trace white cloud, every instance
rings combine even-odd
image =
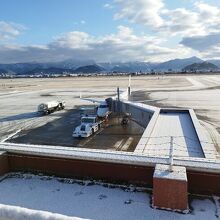
[[[0,21],[0,40],[3,41],[7,41],[13,39],[19,35],[21,34],[21,33],[25,28],[25,27],[19,24],[14,23],[10,22]]]
[[[212,32],[218,30],[220,26],[220,8],[208,4],[201,1],[197,1],[193,4],[189,2],[189,4],[192,4],[192,9],[181,8],[171,9],[167,8],[163,0],[114,0],[115,3],[118,7],[118,12],[114,16],[115,19],[126,19],[133,23],[138,23],[150,28],[158,34],[176,36],[174,35],[185,36],[194,36],[204,34],[208,32]]]
[[[86,23],[86,21],[85,20],[81,20],[77,22],[74,22],[74,25],[78,25],[76,26],[81,25],[85,25]]]
[[[220,45],[220,33],[214,33],[212,34],[200,36],[188,37],[182,39],[181,44],[183,44],[185,46],[189,47],[195,50],[202,51],[200,52],[205,51],[213,47],[213,46]]]
[[[108,35],[97,37],[93,36],[86,32],[76,31],[65,33],[46,45],[33,45],[29,46],[13,45],[5,45],[0,48],[0,62],[4,62],[9,61],[13,62],[36,61],[44,62],[47,61],[57,61],[72,58],[83,59],[81,60],[93,59],[98,62],[113,61],[161,61],[176,58],[182,58],[197,55],[204,57],[220,57],[220,30],[220,8],[200,1],[189,1],[193,8],[189,9],[181,7],[174,9],[169,9],[165,4],[165,0],[114,0],[112,4],[107,3],[103,6],[106,8],[114,8],[114,18],[118,20],[125,19],[133,23],[142,24],[147,31],[154,31],[154,35],[139,34],[134,33],[132,29],[126,26],[118,26],[117,32]],[[0,22],[0,40],[7,41],[19,35],[23,29],[18,25],[12,23]],[[179,40],[181,44],[175,43],[171,46],[166,46],[166,40],[172,42],[173,38],[176,42]],[[85,24],[84,19],[76,23],[78,25]]]
[[[89,41],[91,41],[91,37],[86,33],[84,32],[75,31],[67,33],[60,37],[55,40],[55,42],[52,42],[51,45],[52,46],[54,45],[58,47],[67,47],[72,49],[83,48],[87,48]]]
[[[113,5],[108,3],[107,3],[103,5],[104,8],[111,9],[113,8]]]
[[[175,49],[172,49],[161,46],[162,40],[155,37],[143,35],[136,35],[131,28],[123,26],[118,26],[118,31],[114,34],[107,35],[102,37],[95,37],[88,34],[89,33],[75,31],[64,34],[47,45],[18,46],[11,47],[5,46],[0,48],[0,63],[9,62],[26,62],[37,61],[39,62],[56,61],[73,58],[84,60],[93,60],[98,62],[121,61],[160,61],[178,57],[187,57],[190,53],[190,49],[186,49],[181,46]]]
[[[203,27],[207,35],[207,33],[215,32],[218,32],[220,27],[220,8],[215,6],[212,6],[208,4],[201,2],[196,2],[195,5],[196,9],[197,7],[198,13],[199,21]]]
[[[198,21],[197,27],[200,24],[200,33],[196,34],[195,33],[188,36],[183,37],[183,38],[180,43],[185,46],[190,48],[200,53],[201,57],[206,58],[216,58],[220,59],[220,8],[208,4],[203,2],[196,2],[195,5],[198,11],[197,16],[200,23]]]
[[[118,26],[118,30],[117,33],[108,35],[101,37],[96,38],[83,32],[73,32],[69,33],[58,39],[51,45],[56,45],[58,49],[66,51],[67,50],[73,55],[73,54],[81,56],[82,59],[90,59],[92,58],[99,62],[110,61],[132,61],[136,60],[141,61],[157,61],[166,60],[180,56],[185,57],[189,56],[190,49],[186,49],[181,46],[175,49],[172,49],[161,46],[162,40],[156,37],[143,35],[136,35],[131,28],[124,26]],[[72,54],[70,49],[73,49]]]
[[[163,14],[166,15],[168,19],[163,22],[165,23],[156,30],[160,33],[167,34],[174,36],[177,35],[182,36],[195,35],[205,33],[205,29],[203,25],[199,22],[199,17],[197,13],[192,11],[187,10],[184,8],[178,8],[174,10],[168,10]]]
[[[142,24],[150,26],[155,27],[161,26],[163,24],[163,20],[160,14],[164,6],[163,1],[164,0],[114,0],[115,4],[119,6],[119,12],[114,15],[115,20],[116,19],[127,19],[134,23],[142,23]]]
[[[220,59],[220,44],[213,46],[208,49],[210,50],[206,50],[202,52],[201,51],[202,56],[207,59]]]
[[[212,6],[208,4],[201,2],[195,2],[195,5],[199,11],[201,16],[206,22],[211,19],[212,21],[213,17],[215,20],[219,15],[219,11],[220,11],[218,7]],[[219,21],[218,18],[217,20]]]
[[[187,47],[197,51],[201,54],[202,57],[207,58],[216,58],[220,59],[220,32],[218,33],[211,33],[207,35],[197,36],[191,37],[187,37],[182,39],[181,44]]]

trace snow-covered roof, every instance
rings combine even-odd
[[[151,204],[151,195],[144,189],[132,186],[114,185],[105,183],[90,181],[85,181],[63,178],[48,177],[48,176],[14,173],[0,182],[0,219],[14,220],[14,219],[37,220],[83,220],[87,219],[102,220],[119,220],[124,219],[129,220],[164,219],[162,220],[179,219],[186,220],[215,219],[219,212],[219,197],[207,198],[200,199],[196,198],[192,198],[190,205],[192,212],[185,215],[173,212],[169,212],[161,210],[152,209]]]

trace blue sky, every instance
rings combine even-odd
[[[104,17],[106,21],[110,24],[111,16],[103,16],[103,11],[100,6],[100,2],[95,1],[94,0],[95,4],[88,0],[86,1],[74,1],[68,0],[64,1],[58,0],[49,0],[45,1],[41,0],[34,1],[24,0],[15,1],[11,0],[7,0],[1,5],[5,6],[0,8],[0,16],[2,20],[12,21],[24,25],[27,29],[23,35],[19,37],[18,42],[26,44],[29,43],[48,43],[52,38],[61,34],[67,32],[74,30],[78,30],[90,32],[94,34],[102,34],[102,29],[99,27],[104,24],[102,24],[103,19],[99,20],[93,15],[96,13]],[[84,20],[88,22],[89,21],[90,25],[83,25],[79,22]]]
[[[76,30],[77,31],[82,31],[87,32],[95,36],[98,36],[111,33],[117,30],[117,26],[126,22],[122,22],[113,20],[113,11],[105,9],[104,6],[107,2],[102,0],[39,0],[35,1],[25,0],[1,0],[0,15],[0,20],[11,21],[23,25],[27,28],[22,36],[17,38],[17,42],[24,44],[30,44],[28,43],[37,44],[48,43],[55,37],[59,36],[60,34]]]
[[[111,1],[99,0],[39,0],[35,1],[25,0],[1,0],[0,15],[0,20],[11,21],[23,25],[27,28],[24,34],[17,39],[17,43],[28,44],[49,43],[53,38],[58,36],[63,33],[69,32],[75,30],[88,32],[94,36],[98,36],[115,32],[118,25],[126,25],[128,24],[138,31],[147,31],[145,27],[141,27],[137,24],[132,24],[126,21],[114,20],[113,17],[115,10],[109,10],[104,7],[105,3],[110,5]],[[167,2],[170,8],[176,8],[177,6],[184,5],[184,0],[177,3],[178,1],[169,0]],[[80,23],[85,20],[85,24]]]
[[[195,55],[205,59],[216,59],[220,58],[220,44],[218,36],[220,40],[220,0],[179,0],[175,1],[171,0],[73,0],[0,0],[0,63],[9,62],[53,61],[72,58],[87,59],[91,58],[99,62],[124,61],[155,61],[189,57]],[[210,39],[215,39],[215,42],[210,44]]]

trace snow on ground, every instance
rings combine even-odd
[[[0,220],[10,220],[14,219],[19,220],[25,220],[29,219],[34,220],[46,220],[44,219],[51,220],[82,220],[82,218],[72,217],[70,217],[54,213],[47,212],[45,211],[33,210],[25,208],[14,206],[4,205],[0,204]]]
[[[217,219],[218,211],[217,204],[220,198],[210,199],[193,199],[190,205],[192,211],[188,214],[182,214],[166,211],[158,210],[151,208],[151,195],[142,189],[131,186],[126,187],[91,181],[84,181],[51,177],[41,175],[23,174],[12,174],[0,182],[0,219],[36,219],[40,220],[47,219],[76,219],[74,218],[99,220],[122,219],[130,220],[139,219],[155,219],[172,220],[176,219],[185,220],[208,219]],[[35,210],[41,210],[40,212]]]

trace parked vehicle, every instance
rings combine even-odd
[[[55,112],[53,111],[58,111],[64,109],[65,107],[65,102],[63,101],[52,101],[45,103],[41,103],[38,107],[38,112],[39,112],[45,115],[48,114]]]
[[[97,117],[98,116],[85,116],[81,118],[81,124],[74,129],[72,136],[75,137],[88,137],[92,135],[96,132],[101,128],[101,125],[103,121],[99,121]]]

